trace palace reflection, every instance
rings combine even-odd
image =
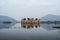
[[[53,22],[47,22],[41,23],[43,22],[37,23],[38,22],[34,23],[35,22],[31,23],[21,23],[21,27],[26,28],[34,28],[35,27],[36,28],[41,27],[47,30],[49,30],[60,29],[60,23],[59,25],[60,22],[56,21],[51,21]]]
[[[38,27],[40,27],[40,21],[37,17],[36,19],[30,18],[25,19],[27,18],[25,18],[21,20],[21,26],[24,28],[33,28],[35,25],[36,29]]]
[[[41,26],[39,25],[41,24],[22,24],[20,25],[24,28],[31,28],[36,27],[36,28]]]

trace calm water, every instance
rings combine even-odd
[[[19,24],[17,24],[15,25],[10,28],[6,28],[0,29],[0,39],[2,39],[6,40],[4,39],[8,40],[12,39],[16,40],[20,39],[18,40],[31,40],[35,39],[35,40],[39,39],[44,40],[60,40],[60,29],[51,28],[54,26],[60,26],[59,24],[41,24],[41,26],[36,28],[36,27],[26,29],[28,28],[25,28],[21,27],[21,25]]]

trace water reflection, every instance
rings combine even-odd
[[[33,27],[37,28],[40,26],[22,26],[22,28],[28,28],[26,29],[35,28]]]
[[[20,25],[24,28],[31,28],[36,27],[34,28],[40,27],[40,24],[22,24]]]
[[[20,26],[23,28],[27,29],[34,28],[32,29],[37,28],[42,28],[46,30],[47,31],[59,30],[56,32],[60,33],[59,28],[60,30],[60,24],[56,23],[55,25],[55,23],[53,24],[49,23],[51,24],[46,23],[42,23],[44,24],[40,23],[40,26],[30,26],[32,25],[28,26],[28,24],[22,25]]]
[[[6,16],[0,16],[0,29],[3,28],[9,28],[17,23],[17,22],[19,22],[14,19],[10,17]]]
[[[60,29],[60,26],[53,26],[53,28]]]
[[[60,26],[59,24],[54,25],[56,24],[41,24],[41,28],[42,27],[48,31],[53,30],[58,28],[54,28],[55,26],[57,26],[55,27]]]
[[[51,30],[56,29],[60,29],[60,21],[44,21],[40,22],[40,24],[22,24],[20,25],[24,28],[31,28],[35,27],[36,28],[41,26],[42,27],[45,29]]]

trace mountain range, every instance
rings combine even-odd
[[[60,16],[48,14],[48,15],[45,16],[41,18],[41,21],[60,21]],[[54,27],[55,26],[57,26],[55,27],[60,26],[60,24],[41,24],[41,27],[47,30],[54,30],[53,26]]]
[[[15,23],[16,25],[17,20],[14,19],[10,17],[6,16],[0,16],[0,28],[8,28],[14,25]],[[5,23],[6,22],[8,23]],[[10,22],[12,23],[9,23]]]

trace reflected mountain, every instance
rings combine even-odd
[[[54,30],[54,29],[58,29],[57,27],[60,26],[59,24],[41,24],[41,27],[47,30],[47,31]],[[55,26],[56,26],[56,27]],[[54,28],[55,27],[55,28]]]
[[[60,29],[60,26],[53,26],[53,28]]]
[[[41,22],[44,22],[45,24],[41,24],[41,28],[42,27],[47,30],[52,30],[57,29],[58,25],[59,27],[60,28],[60,16],[52,15],[49,14],[41,18]],[[47,23],[48,24],[46,24],[46,23]],[[50,23],[50,24],[49,25],[49,23]],[[53,24],[52,25],[52,23],[53,23]],[[55,27],[55,28],[54,29],[54,27]],[[59,24],[58,24],[58,23],[59,23]]]
[[[9,28],[17,23],[18,21],[10,17],[6,16],[0,16],[0,29],[3,28]]]

